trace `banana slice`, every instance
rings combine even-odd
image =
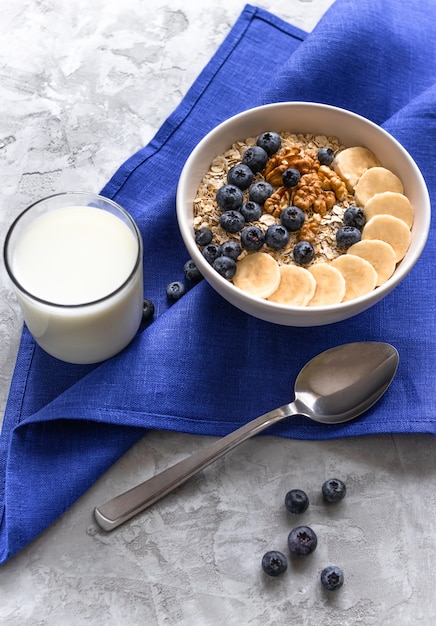
[[[291,265],[280,265],[280,271],[281,279],[278,288],[273,294],[268,297],[268,300],[277,303],[296,306],[306,306],[313,297],[316,287],[316,280],[308,270],[299,266]]]
[[[370,168],[382,165],[375,155],[368,149],[364,147],[357,146],[345,149],[337,154],[333,162],[333,167],[336,172],[344,181],[349,191],[352,192],[363,173]]]
[[[362,231],[362,240],[375,239],[385,241],[391,245],[395,253],[397,263],[404,257],[410,244],[411,238],[411,232],[405,222],[398,218],[390,215],[381,214],[373,217],[366,223]]]
[[[316,280],[316,289],[314,295],[308,306],[322,306],[340,303],[345,295],[345,280],[338,269],[327,263],[318,263],[308,268],[308,270]]]
[[[262,298],[266,298],[275,292],[279,286],[281,277],[280,274],[279,266],[275,259],[268,254],[263,252],[256,252],[242,258],[237,264],[236,271],[233,280],[233,284],[239,288],[255,296]]]
[[[395,270],[396,264],[396,255],[391,245],[385,241],[374,239],[362,240],[354,244],[347,250],[347,254],[351,254],[359,256],[369,262],[374,268],[377,274],[377,279],[376,286],[379,286],[388,280]]]
[[[345,302],[366,294],[375,288],[377,280],[377,274],[374,268],[369,262],[362,258],[355,255],[343,254],[332,261],[332,265],[344,276],[346,288],[344,297],[342,301]]]
[[[402,194],[404,190],[401,180],[391,171],[383,167],[373,167],[366,171],[359,180],[355,188],[355,199],[357,204],[364,207],[369,199],[376,194],[388,191],[396,192]]]
[[[412,206],[408,198],[403,194],[391,191],[386,191],[381,193],[377,193],[368,200],[364,206],[364,210],[367,221],[368,221],[375,215],[382,214],[393,215],[393,216],[403,220],[410,229],[413,223],[414,213]]]

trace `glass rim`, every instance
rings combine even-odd
[[[130,214],[116,202],[106,197],[96,193],[90,192],[79,192],[72,191],[68,192],[61,192],[49,195],[34,202],[28,206],[14,219],[7,232],[3,248],[3,257],[6,271],[11,281],[20,292],[35,301],[46,306],[59,309],[78,309],[101,304],[119,293],[131,282],[142,262],[142,238],[138,226]],[[76,304],[65,304],[53,302],[37,296],[27,289],[22,286],[15,276],[8,258],[9,245],[14,231],[21,219],[34,207],[54,198],[63,196],[77,196],[93,198],[106,202],[118,210],[126,217],[134,232],[138,246],[138,249],[135,262],[131,271],[121,285],[114,290],[98,299]]]

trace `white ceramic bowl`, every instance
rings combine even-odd
[[[189,253],[210,285],[223,297],[241,310],[258,318],[274,323],[291,326],[318,326],[345,320],[371,307],[383,298],[405,278],[417,261],[426,243],[430,224],[430,200],[425,182],[416,164],[406,150],[389,134],[371,121],[345,110],[317,103],[285,102],[253,108],[228,119],[207,134],[194,149],[187,160],[180,177],[177,193],[177,215],[180,231]],[[252,296],[236,287],[217,273],[203,257],[194,240],[193,219],[193,201],[202,178],[208,169],[213,158],[226,150],[236,141],[259,135],[265,131],[307,133],[334,136],[346,147],[362,145],[374,152],[384,166],[394,172],[403,182],[404,190],[414,209],[414,220],[410,247],[391,278],[382,285],[364,296],[336,305],[309,307],[285,306]]]

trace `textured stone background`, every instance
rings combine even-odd
[[[268,625],[431,625],[436,623],[434,592],[435,538],[436,534],[434,482],[436,459],[434,438],[422,436],[371,437],[320,443],[282,440],[268,437],[252,441],[225,457],[143,515],[108,536],[97,530],[92,518],[93,507],[205,445],[207,438],[157,431],[146,437],[50,528],[0,570],[0,623],[10,626],[143,625],[197,626]],[[98,191],[120,164],[149,140],[178,103],[234,23],[245,3],[239,0],[203,1],[79,0],[19,0],[3,4],[0,26],[0,241],[14,217],[31,202],[53,192],[69,190]],[[310,523],[319,535],[319,547],[311,559],[293,565],[280,580],[266,580],[259,565],[264,551],[274,548],[285,550],[287,533],[297,522],[283,510],[284,494],[292,487],[306,488],[313,504],[301,522]],[[0,409],[3,413],[21,329],[21,316],[2,267],[0,273]],[[333,0],[265,0],[259,4],[308,32],[312,29]],[[346,479],[349,495],[337,509],[323,505],[319,490],[324,479],[336,474]],[[323,593],[318,580],[320,569],[331,562],[343,566],[347,581],[338,594]]]

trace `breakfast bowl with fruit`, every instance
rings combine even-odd
[[[415,162],[399,142],[379,126],[360,116],[343,109],[315,103],[285,102],[250,109],[226,120],[206,135],[190,154],[181,173],[177,193],[177,218],[182,237],[194,264],[217,292],[242,311],[269,322],[291,326],[317,326],[345,320],[375,305],[404,279],[416,263],[426,243],[430,224],[430,201],[425,182]]]

